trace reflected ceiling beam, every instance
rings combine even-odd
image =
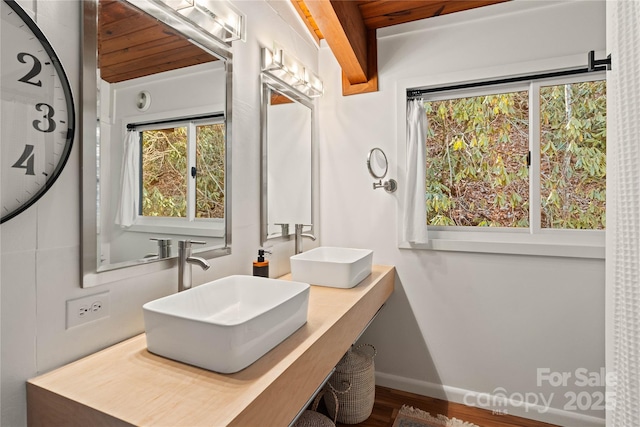
[[[377,64],[375,51],[377,48],[376,43],[375,30],[368,30],[366,26],[357,2],[345,0],[309,0],[304,3],[332,51],[343,71],[343,94],[362,93],[366,92],[377,91]],[[369,54],[373,51],[373,55]]]

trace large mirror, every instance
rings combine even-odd
[[[261,241],[264,246],[269,241],[288,240],[295,232],[295,224],[303,224],[305,233],[313,232],[313,200],[312,185],[314,118],[314,107],[310,99],[299,94],[282,83],[263,74],[262,79],[261,121],[262,141]]]
[[[229,43],[221,42],[154,0],[94,0],[83,2],[83,34],[82,253],[83,286],[87,287],[174,266],[179,240],[190,239],[206,242],[197,250],[200,256],[210,258],[230,254],[231,81],[232,61]]]

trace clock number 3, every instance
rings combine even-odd
[[[44,113],[42,121],[38,120],[33,120],[32,124],[35,129],[41,132],[49,133],[54,131],[56,127],[56,123],[52,118],[54,114],[54,109],[49,105],[45,103],[39,103],[35,105],[35,109]],[[46,124],[46,127],[42,128],[41,127],[42,124]]]
[[[33,63],[31,70],[21,78],[18,81],[40,87],[42,86],[42,82],[40,80],[32,81],[32,79],[40,74],[42,67],[41,62],[34,56],[28,53],[22,52],[17,55],[18,62],[25,64],[27,63],[26,57],[30,57]]]
[[[34,168],[34,156],[33,152],[34,146],[26,144],[22,154],[16,163],[13,164],[12,167],[17,168],[21,168],[25,169],[25,175],[35,175]]]

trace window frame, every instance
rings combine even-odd
[[[178,234],[188,234],[209,237],[224,237],[225,231],[225,218],[196,218],[196,177],[192,177],[190,173],[191,167],[196,167],[196,127],[203,125],[225,124],[225,117],[216,117],[193,119],[187,118],[165,121],[155,124],[141,124],[136,126],[135,130],[138,134],[140,147],[139,153],[142,153],[142,131],[157,130],[173,127],[187,127],[187,168],[186,172],[187,178],[186,184],[187,188],[187,211],[185,217],[158,217],[142,215],[142,177],[143,171],[141,165],[139,179],[140,185],[138,214],[129,230],[138,232]],[[142,166],[142,154],[140,154],[140,163]],[[226,158],[224,160],[227,169]]]
[[[527,228],[454,226],[428,226],[428,244],[416,244],[399,240],[398,245],[400,249],[420,249],[450,251],[551,256],[604,259],[606,230],[590,230],[550,229],[541,227],[541,188],[540,169],[541,165],[540,140],[540,93],[540,87],[591,81],[606,80],[606,73],[602,71],[589,73],[486,86],[429,93],[424,96],[425,101],[443,100],[527,90],[529,94],[529,149],[530,153],[529,182],[529,221],[531,225]],[[404,177],[406,160],[406,125],[398,126],[398,177]],[[413,87],[421,87],[406,81],[398,85],[402,100],[402,123],[406,123],[406,92]],[[398,236],[402,235],[401,215],[398,215]],[[402,202],[399,198],[400,213],[402,211]],[[443,85],[431,86],[435,88]]]

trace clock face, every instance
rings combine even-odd
[[[75,116],[71,91],[68,80],[57,56],[43,34],[34,22],[14,1],[2,0],[0,4],[1,10],[0,37],[1,49],[1,129],[1,150],[0,161],[1,183],[0,198],[1,224],[20,213],[37,201],[51,186],[61,172],[69,156],[74,136]]]

